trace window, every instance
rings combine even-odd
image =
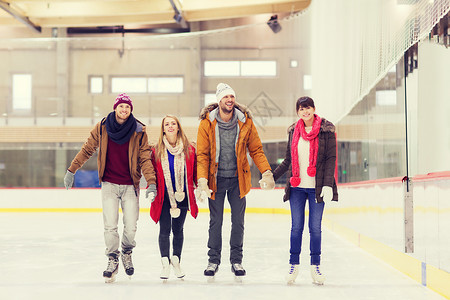
[[[312,88],[312,76],[310,75],[304,75],[303,78],[303,89],[306,90],[311,90]]]
[[[153,78],[148,78],[148,92],[151,93],[183,93],[184,89],[184,78],[182,77],[151,77]]]
[[[204,104],[205,106],[209,104],[217,102],[216,98],[216,94],[214,93],[205,93],[204,96]]]
[[[12,74],[12,104],[13,110],[31,110],[32,106],[32,74]]]
[[[269,60],[266,61],[262,60],[253,60],[249,61],[204,61],[204,76],[209,77],[221,77],[274,77],[277,75],[277,62]]]
[[[111,80],[111,92],[114,93],[146,93],[147,91],[147,78],[145,77],[113,77]]]
[[[241,61],[241,76],[249,76],[254,77],[263,76],[272,77],[276,76],[277,71],[276,62],[277,61]]]
[[[240,74],[240,62],[238,61],[205,61],[204,64],[204,75],[208,77],[209,76],[239,76]]]
[[[160,93],[184,93],[184,77],[111,77],[111,93],[138,93],[142,94],[153,93],[157,94]]]
[[[395,106],[397,103],[396,94],[396,90],[380,90],[376,91],[376,104],[379,106]]]
[[[90,76],[89,79],[89,93],[94,94],[102,94],[103,92],[103,77],[99,76]]]

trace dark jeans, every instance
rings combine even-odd
[[[315,198],[315,188],[291,188],[290,193],[290,201],[292,225],[290,240],[290,257],[289,264],[299,264],[299,259],[302,243],[302,235],[304,227],[305,215],[305,205],[308,200],[309,212],[309,219],[310,245],[311,265],[320,265],[321,245],[321,226],[324,207],[324,202],[316,203]]]
[[[209,258],[209,262],[213,263],[220,264],[221,260],[222,240],[222,230],[224,206],[224,200],[226,194],[231,208],[231,224],[232,222],[230,241],[230,263],[242,263],[243,253],[244,221],[246,205],[246,197],[240,198],[238,177],[229,178],[219,177],[217,179],[217,191],[215,195],[215,200],[209,199],[210,220],[208,245],[209,249],[208,254]]]
[[[173,255],[177,256],[181,259],[181,254],[183,245],[184,237],[183,229],[187,213],[187,209],[183,208],[181,210],[180,216],[177,218],[172,218],[170,214],[170,204],[167,192],[166,194],[165,192],[163,205],[159,222],[160,226],[159,241],[159,245],[161,257],[166,257],[170,258],[170,233],[172,230],[173,236]]]

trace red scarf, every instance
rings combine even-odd
[[[318,135],[320,131],[321,123],[321,118],[315,114],[312,129],[309,133],[306,133],[304,121],[301,118],[296,124],[293,136],[291,147],[292,177],[290,178],[290,182],[291,186],[296,187],[300,186],[301,180],[299,172],[298,149],[298,143],[300,136],[305,140],[310,142],[309,155],[309,165],[307,169],[307,174],[312,177],[316,175],[316,168],[318,149],[318,142],[319,140]]]

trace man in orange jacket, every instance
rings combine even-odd
[[[221,261],[223,213],[225,194],[230,204],[232,225],[230,241],[230,259],[232,272],[237,276],[244,276],[246,272],[242,266],[243,250],[244,220],[246,204],[245,196],[251,189],[251,177],[250,168],[247,157],[247,148],[251,157],[262,174],[260,184],[262,189],[273,189],[275,184],[270,166],[265,156],[261,142],[249,111],[246,107],[235,102],[236,95],[233,89],[227,84],[219,83],[217,87],[216,96],[217,103],[210,104],[202,110],[200,117],[201,121],[198,129],[197,144],[197,161],[198,193],[203,200],[208,199],[210,218],[208,246],[208,266],[204,272],[204,276],[214,276]]]

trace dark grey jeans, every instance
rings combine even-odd
[[[231,224],[232,222],[230,241],[230,263],[242,263],[243,253],[244,221],[246,205],[246,197],[240,198],[238,177],[229,178],[219,177],[217,179],[217,191],[214,200],[209,199],[210,220],[209,229],[208,250],[209,262],[213,263],[220,264],[221,260],[222,240],[222,230],[224,206],[224,201],[226,194],[231,208]]]

